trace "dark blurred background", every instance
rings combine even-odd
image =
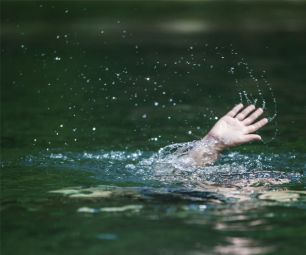
[[[277,101],[277,125],[273,122],[262,134],[268,142],[277,134],[276,140],[269,144],[277,148],[305,150],[305,109],[306,1],[300,1],[8,1],[1,1],[1,141],[3,149],[46,149],[55,147],[82,148],[130,148],[155,149],[172,142],[180,142],[200,138],[220,116],[239,100],[239,92],[246,91],[254,94],[253,98],[258,98],[258,83],[263,91],[269,117],[275,113],[273,101],[275,97]],[[254,77],[244,68],[239,69],[237,65],[243,58],[257,78],[264,74],[267,82],[254,82]],[[276,96],[271,95],[268,84],[270,83]],[[230,73],[233,66],[236,73]]]

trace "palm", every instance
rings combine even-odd
[[[243,105],[241,104],[235,107],[228,113],[217,122],[208,134],[214,137],[221,142],[226,147],[230,147],[235,146],[249,142],[261,140],[261,137],[257,134],[252,134],[262,127],[267,124],[268,120],[265,118],[255,122],[258,117],[264,112],[260,107],[256,110],[255,106],[251,105],[243,109]]]

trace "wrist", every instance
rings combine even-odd
[[[201,139],[201,143],[202,142],[208,147],[209,147],[214,150],[218,152],[222,152],[226,147],[224,143],[218,138],[213,134],[212,133],[208,133],[205,137]]]
[[[189,153],[189,155],[194,161],[196,166],[197,165],[202,166],[211,165],[218,159],[219,155],[224,148],[223,143],[222,143],[214,136],[208,133],[205,137],[198,141],[196,143]]]

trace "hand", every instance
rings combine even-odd
[[[219,150],[222,150],[226,148],[236,146],[253,141],[260,141],[261,137],[257,134],[253,134],[255,132],[267,124],[268,122],[267,117],[257,121],[258,117],[262,115],[263,111],[261,108],[257,108],[253,105],[250,105],[244,108],[242,104],[236,106],[216,123],[204,139],[209,139],[209,137],[217,140],[218,144]]]

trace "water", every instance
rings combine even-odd
[[[306,43],[304,35],[306,29],[305,6],[304,2],[260,3],[255,2],[237,3],[207,2],[203,3],[127,2],[122,3],[78,2],[73,4],[66,2],[4,2],[2,6],[1,53],[2,64],[1,89],[1,249],[3,254],[35,254],[301,254],[305,253],[305,179],[306,171],[305,136],[305,68]],[[260,132],[265,143],[254,143],[225,152],[216,165],[203,168],[188,167],[178,161],[177,148],[193,146],[189,142],[200,139],[218,119],[239,101],[263,107],[272,122]]]

